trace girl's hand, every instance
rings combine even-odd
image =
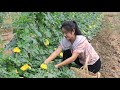
[[[82,70],[86,71],[85,72],[85,73],[89,73],[88,70],[88,65],[86,64],[84,64],[84,67],[83,65]]]
[[[55,68],[59,68],[58,65],[55,65]]]
[[[85,64],[83,68],[86,69],[88,68],[87,64]]]
[[[48,63],[45,59],[44,64],[48,64]]]

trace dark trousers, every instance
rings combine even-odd
[[[93,65],[88,65],[88,70],[94,73],[96,73],[100,70],[101,66],[101,62],[99,58]],[[72,56],[72,54],[70,50],[67,50],[63,52],[63,61]],[[83,66],[84,65],[79,62],[79,58],[78,58],[74,61],[79,67],[79,68]]]

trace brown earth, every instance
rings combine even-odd
[[[4,48],[5,46],[6,45],[11,41],[14,36],[12,30],[13,29],[8,30],[0,29],[0,33],[1,31],[0,36],[0,48]],[[10,55],[12,52],[12,50],[4,50],[3,53],[7,55]]]
[[[102,65],[101,69],[100,71],[103,77],[108,78],[120,78],[120,13],[117,13],[113,12],[115,13],[109,12],[111,13],[104,13],[105,17],[104,15],[103,27],[102,29],[98,34],[97,32],[97,36],[93,38],[92,43],[93,46],[100,56],[101,57]]]
[[[5,46],[6,45],[11,41],[14,36],[13,33],[13,28],[12,27],[10,28],[5,28],[7,29],[0,28],[0,48],[4,48]],[[12,14],[11,12],[7,13],[6,18],[5,20],[4,18],[3,24],[11,25],[12,23],[12,18],[9,16]],[[4,52],[3,53],[7,55],[9,55],[13,52],[10,50],[4,50]],[[2,27],[2,24],[0,24],[0,27]],[[14,14],[15,13],[13,13],[13,14]]]

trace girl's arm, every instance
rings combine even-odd
[[[88,65],[88,63],[90,56],[88,55],[85,62],[85,65]]]
[[[60,45],[48,58],[43,62],[46,64],[47,64],[58,56],[62,50],[62,47]]]
[[[85,63],[83,67],[85,68],[83,69],[88,69],[88,65],[89,59],[90,56],[88,55],[86,59]]]
[[[54,66],[57,68],[58,68],[65,65],[69,64],[74,61],[75,61],[79,54],[80,53],[73,53],[71,57],[56,65]]]

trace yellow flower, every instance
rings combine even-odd
[[[93,26],[89,26],[90,30],[92,27]]]
[[[38,45],[35,46],[38,48]]]
[[[47,39],[45,39],[44,45],[47,46],[49,45],[49,40]]]
[[[55,51],[57,48],[54,48]]]
[[[28,68],[31,69],[30,65]]]
[[[24,71],[28,69],[32,69],[31,68],[28,64],[24,64],[26,65],[24,65],[20,68],[23,72]]]
[[[47,69],[47,65],[43,63],[43,64],[40,65],[40,68],[48,70]]]
[[[19,78],[23,78],[25,77],[21,77]]]
[[[63,52],[61,52],[60,55],[60,57],[63,57]]]
[[[15,71],[18,75],[18,71],[16,70]]]
[[[15,47],[13,50],[13,52],[18,53],[22,50],[19,49],[19,47]]]
[[[93,25],[94,29],[96,26],[97,25]]]

